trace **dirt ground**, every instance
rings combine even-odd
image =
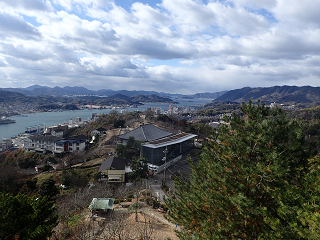
[[[175,230],[177,229],[174,224],[168,222],[164,217],[164,213],[161,213],[154,209],[148,206],[142,208],[138,210],[137,221],[135,212],[129,213],[127,209],[122,207],[119,205],[114,205],[114,210],[111,216],[96,215],[91,213],[87,208],[81,212],[81,220],[74,225],[66,227],[68,225],[60,223],[55,229],[56,234],[50,239],[90,239],[94,240],[103,239],[115,240],[128,239],[134,239],[138,240],[142,239],[157,240],[164,240],[168,239],[175,240],[179,240],[175,234]],[[63,233],[69,231],[68,237],[63,236]]]

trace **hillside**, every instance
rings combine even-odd
[[[42,96],[46,95],[53,96],[58,96],[85,95],[109,96],[120,94],[130,97],[132,97],[142,95],[152,95],[154,94],[169,95],[171,94],[164,93],[160,93],[153,91],[134,91],[122,90],[116,91],[109,89],[108,90],[104,89],[98,90],[97,91],[86,89],[88,88],[80,87],[71,87],[67,86],[63,87],[59,87],[57,86],[52,88],[44,86],[36,85],[35,85],[25,88],[2,88],[2,90],[13,92],[17,92],[27,96]]]
[[[173,103],[175,102],[170,99],[171,98],[166,98],[156,95],[138,95],[140,96],[133,97],[130,99],[134,102],[144,103],[147,102],[156,102],[169,103]]]
[[[202,93],[198,93],[191,95],[182,95],[179,97],[186,98],[204,98],[215,99],[226,93],[228,91],[223,91],[219,92],[216,92],[212,93],[208,92]]]
[[[320,87],[315,87],[305,86],[301,87],[293,86],[273,86],[275,87],[263,88],[254,88],[246,87],[241,89],[237,89],[229,91],[221,96],[215,100],[224,101],[234,101],[241,102],[245,101],[246,102],[250,99],[255,102],[259,99],[263,102],[267,103],[267,104],[272,102],[292,104],[309,104],[313,103],[320,102]]]

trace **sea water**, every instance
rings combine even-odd
[[[91,118],[93,113],[98,113],[96,114],[105,113],[109,113],[112,109],[93,109],[91,110],[87,109],[85,110],[64,111],[58,112],[45,112],[29,114],[25,114],[22,116],[13,116],[9,118],[17,121],[16,123],[0,125],[0,141],[5,137],[10,138],[19,134],[25,132],[26,127],[35,126],[35,125],[44,124],[48,127],[55,125],[62,124],[65,122],[68,123],[71,118],[75,122],[75,117],[81,117],[83,121],[87,120]],[[175,101],[180,103],[178,104],[171,104],[172,107],[177,106],[194,106],[208,103],[213,101],[210,99],[184,99],[180,98],[178,99],[172,99]],[[163,110],[168,110],[170,103],[148,103],[143,105],[140,105],[136,108],[126,108],[129,112],[136,111],[144,111],[152,107],[156,108],[160,108]],[[116,109],[119,113],[123,109]]]

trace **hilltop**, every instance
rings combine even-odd
[[[227,92],[216,99],[220,101],[226,101],[247,102],[250,98],[254,103],[259,99],[263,102],[268,104],[273,102],[291,104],[303,104],[320,103],[320,87],[302,86],[304,87],[290,86],[273,86],[275,87],[261,88],[253,88],[247,87],[239,89],[232,90]]]

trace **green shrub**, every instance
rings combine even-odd
[[[131,202],[132,200],[132,198],[127,198],[127,202]]]
[[[146,199],[145,197],[145,201],[149,206],[153,206],[153,199],[151,197],[147,197]]]
[[[152,204],[153,208],[159,208],[160,206],[160,202],[156,200],[155,201],[154,199]]]
[[[114,202],[114,204],[119,204],[120,203],[119,199],[115,199]]]
[[[149,190],[143,190],[142,193],[143,196],[150,196],[151,195],[151,191]]]
[[[141,208],[143,206],[139,203],[134,203],[131,205],[130,206],[128,209],[130,211],[134,211]]]
[[[132,192],[128,192],[126,195],[127,198],[134,198],[134,194]]]

